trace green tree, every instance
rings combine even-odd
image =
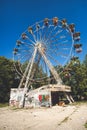
[[[66,71],[64,71],[61,75],[62,81],[63,79],[64,84],[71,86],[72,92],[72,93],[74,96],[79,98],[79,100],[81,100],[83,96],[86,100],[87,96],[87,68],[86,66],[87,64],[86,65],[87,61],[86,63],[87,57],[87,55],[85,61],[84,59],[85,62],[81,63],[80,62],[78,59],[74,60],[71,60],[71,61],[68,66]],[[68,75],[70,76],[66,76],[66,74]]]
[[[87,100],[87,54],[86,54],[84,59],[83,62],[82,66],[85,68],[83,69],[85,77],[84,78],[84,85],[83,83],[84,87],[84,94],[83,94],[86,100]]]
[[[83,59],[83,63],[87,68],[87,53],[84,60]]]
[[[4,57],[0,57],[0,102],[8,102],[9,101],[10,91],[11,88],[18,87],[19,79],[18,80],[17,75],[14,69],[13,65],[13,61],[8,59]]]

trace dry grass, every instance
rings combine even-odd
[[[86,129],[87,127],[87,120],[85,124],[84,125]]]
[[[63,123],[67,122],[69,118],[70,117],[66,117],[57,125],[61,125]]]
[[[6,103],[0,103],[0,108],[5,107],[6,107],[10,104]]]

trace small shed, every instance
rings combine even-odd
[[[60,100],[61,97],[65,95],[67,99],[70,103],[74,101],[73,100],[70,94],[71,90],[71,87],[69,86],[63,85],[53,84],[55,85],[50,84],[48,85],[46,85],[41,87],[37,89],[31,90],[25,94],[24,107],[28,108],[29,107],[41,107],[45,106],[46,107],[50,107],[50,106],[58,104]],[[23,88],[19,89],[20,90],[16,89],[11,89],[10,98],[10,105],[13,106],[20,106],[20,102],[23,94]]]

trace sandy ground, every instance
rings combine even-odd
[[[87,104],[85,103],[86,104],[74,105],[69,105],[65,107],[57,106],[55,106],[51,108],[47,108],[31,109],[14,109],[10,107],[0,108],[0,130],[87,130],[84,125],[86,123],[87,119]]]

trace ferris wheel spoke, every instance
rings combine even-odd
[[[63,36],[65,37],[61,37],[55,38],[55,39],[50,41],[49,43],[52,44],[56,42],[58,43],[58,41],[62,40],[64,40],[60,42],[63,43],[65,42],[65,38],[67,37]],[[68,43],[68,40],[67,41]],[[71,40],[70,39],[70,41],[71,41]]]
[[[54,31],[56,31],[54,30],[58,27],[56,26],[53,28],[51,28],[48,34],[48,36],[46,40],[44,41],[47,42],[48,42],[53,32]]]
[[[41,26],[38,33],[40,35],[38,35],[39,37],[38,41],[42,41],[43,37],[42,33],[43,35],[43,31],[45,27],[43,24],[42,28]]]
[[[43,41],[47,42],[47,40],[49,36],[52,32],[52,31],[56,29],[54,27],[52,30],[51,26],[52,28],[52,25],[48,25],[47,27],[46,25],[46,30],[43,31],[45,31],[43,37]]]
[[[28,55],[28,56],[32,54],[32,51],[30,50],[25,50],[27,51],[20,49],[22,50],[18,52],[17,56],[20,57],[18,56],[23,57],[26,55]],[[20,55],[20,53],[21,53],[21,54]]]
[[[30,44],[26,43],[25,44],[17,47],[18,51],[21,50],[26,50],[24,51],[31,49],[33,49],[35,47]]]
[[[18,61],[21,61],[22,62],[21,65],[23,62],[24,61],[28,61],[30,58],[31,53],[30,55],[28,54],[23,54],[23,56],[19,55],[18,57]],[[26,58],[27,56],[27,60]]]
[[[61,40],[61,42],[63,42],[65,41],[66,36],[61,36],[57,38],[55,36],[54,39],[49,39],[49,42],[46,44],[54,44],[55,42],[59,43],[57,42]],[[62,41],[62,40],[63,40],[64,41]]]
[[[32,53],[33,49],[32,47],[32,49],[28,48],[26,49],[27,48],[23,49],[20,49],[19,52],[26,53]],[[29,51],[29,49],[30,49],[30,50]]]
[[[29,52],[30,50],[29,49],[31,48],[27,47],[29,48],[24,47],[26,48],[18,48],[18,52]],[[32,47],[32,49],[33,49],[33,48]]]
[[[16,45],[17,45],[18,48],[27,46],[28,48],[29,46],[32,47],[30,46],[35,47],[33,46],[35,45],[28,41],[29,42],[26,42],[18,40]],[[19,43],[18,44],[18,42],[19,42]]]
[[[61,29],[57,29],[59,30],[54,34],[52,35],[50,39],[57,39],[56,37],[58,37],[58,39],[63,39],[66,38],[67,32],[64,33],[65,30]],[[53,41],[54,40],[52,40],[52,41]]]
[[[37,39],[34,33],[31,35],[33,36],[35,43],[37,40]]]
[[[36,46],[30,42],[22,42],[23,46],[30,47],[30,48]]]
[[[53,40],[52,38],[51,41],[52,43],[58,41],[63,40],[67,37],[64,35],[60,36],[58,38],[54,37],[53,36]]]
[[[69,40],[65,40],[61,42],[64,44],[66,43],[69,42]]]
[[[44,42],[47,37],[47,34],[49,27],[48,25],[45,29],[45,31],[43,35],[43,40]]]
[[[53,53],[53,50],[52,49],[49,49],[50,50],[50,54],[49,55],[50,55],[50,57],[57,57],[57,56],[62,56],[63,58],[67,58],[68,57],[68,54],[64,54],[64,53],[57,51],[54,50],[54,53]],[[54,54],[54,56],[52,54]],[[59,64],[59,61],[58,64]],[[55,61],[57,61],[55,60]],[[52,56],[51,55],[52,55]]]
[[[69,46],[71,45],[67,44],[63,43],[65,44],[59,43],[55,44],[51,44],[53,45],[49,47],[47,47],[50,52],[53,53],[53,48],[54,50],[54,51],[58,57],[57,53],[60,51],[69,51]],[[62,47],[62,48],[61,49],[61,47]]]
[[[51,33],[50,37],[47,39],[50,41],[58,35],[59,35],[64,31],[62,29],[58,29],[58,30],[55,34]]]
[[[33,44],[31,45],[36,45],[34,44],[36,43],[27,36],[27,40],[31,43]]]
[[[67,40],[62,38],[55,38],[55,40],[52,40],[48,42],[48,46],[50,44],[54,44],[59,46],[59,45],[63,46],[64,45],[68,45],[69,42],[71,42],[71,40]],[[61,40],[61,41],[60,42],[60,40]],[[70,45],[69,44],[69,46],[70,46]]]
[[[55,34],[51,36],[51,39],[56,37],[58,35],[64,31],[62,30],[58,30]],[[62,36],[61,35],[61,37],[62,37]]]
[[[57,61],[59,60],[54,59],[51,55],[47,54],[48,57],[52,59],[50,60],[52,60],[56,63],[58,64],[56,65],[62,65]]]
[[[58,50],[60,47],[62,50],[66,50],[66,51],[70,49],[70,45],[68,44],[57,43],[56,45],[55,43],[55,46]],[[62,47],[63,48],[61,48],[61,47]]]
[[[40,28],[41,28],[39,23],[36,23],[36,29],[34,33],[36,33],[36,41],[39,41],[39,34]]]

